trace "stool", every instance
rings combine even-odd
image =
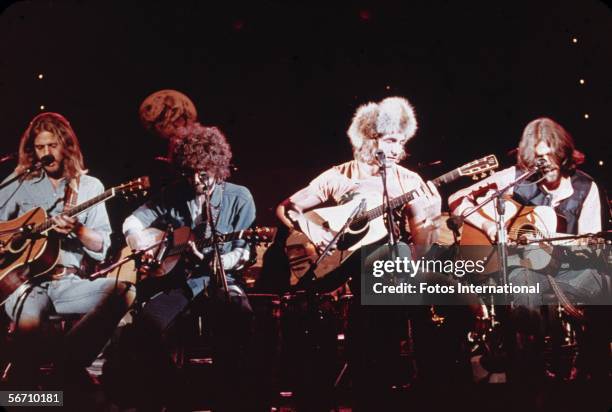
[[[61,315],[57,314],[52,314],[47,317],[46,323],[59,334],[64,335],[82,318],[83,314],[65,314]],[[2,337],[5,344],[8,350],[5,352],[10,352],[12,346],[14,349],[14,338],[17,332],[16,326],[14,322],[10,322],[6,328],[2,328],[7,330],[6,336]],[[8,382],[10,373],[12,366],[12,362],[9,356],[6,360],[6,364],[3,368],[0,377],[0,382]],[[51,372],[52,368],[52,363],[42,364],[39,369],[47,374]]]

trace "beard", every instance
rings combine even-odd
[[[206,188],[205,186],[201,184],[196,184],[198,185],[193,185],[192,188],[196,195],[202,195],[206,194]]]
[[[561,176],[560,170],[558,167],[550,166],[546,166],[542,171],[542,176],[545,183],[549,183],[550,184],[558,182]]]
[[[54,178],[58,178],[62,176],[63,174],[63,163],[61,163],[57,160],[54,160],[52,163],[44,167],[46,174]]]

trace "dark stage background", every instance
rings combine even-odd
[[[231,2],[213,6],[201,1],[164,2],[92,1],[23,1],[9,6],[0,17],[0,154],[16,151],[19,137],[32,117],[43,109],[62,113],[70,120],[80,138],[89,172],[110,186],[144,173],[152,158],[164,154],[165,142],[143,130],[136,113],[142,99],[157,89],[172,88],[186,93],[196,104],[201,122],[224,129],[232,146],[237,170],[231,180],[249,187],[256,199],[259,224],[276,224],[273,209],[279,201],[302,187],[325,168],[352,158],[346,130],[357,105],[394,95],[406,96],[415,106],[420,128],[408,147],[411,154],[404,164],[430,179],[474,158],[495,152],[505,167],[515,160],[505,154],[515,147],[526,123],[539,116],[550,116],[569,130],[588,159],[583,169],[595,177],[603,190],[611,188],[607,175],[612,100],[612,13],[604,3],[593,1],[448,2],[439,0],[419,3],[370,1],[346,5],[287,5],[285,1]],[[116,201],[108,205],[116,230],[132,206]],[[470,182],[462,181],[442,190],[445,195]],[[0,165],[3,176],[14,167],[14,161]],[[433,166],[425,165],[438,159],[443,163]]]

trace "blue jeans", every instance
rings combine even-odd
[[[572,302],[577,302],[585,304],[593,304],[601,297],[600,295],[604,289],[602,276],[594,269],[587,269],[575,270],[565,269],[560,271],[554,278],[558,285]],[[545,275],[529,269],[520,267],[511,271],[508,277],[509,283],[515,285],[534,286],[539,284],[540,290],[540,294],[533,294],[529,293],[513,295],[514,303],[518,306],[522,306],[534,308],[543,304],[542,293],[551,293],[550,283]]]
[[[113,332],[120,319],[125,315],[133,299],[133,290],[130,285],[105,278],[90,281],[73,274],[69,274],[57,280],[45,281],[36,285],[26,285],[12,294],[5,303],[5,310],[17,327],[19,342],[17,358],[26,358],[40,351],[40,332],[49,315],[56,314],[60,315],[75,314],[86,315],[70,330],[60,348],[60,353],[50,354],[61,357],[60,361],[65,361],[78,366],[88,366],[95,358]]]
[[[176,284],[154,295],[144,304],[143,308],[136,321],[143,321],[154,328],[158,332],[163,334],[186,308],[195,297],[201,294],[204,290],[208,290],[209,295],[214,297],[216,291],[210,287],[210,276],[202,276],[195,278],[190,278],[183,284]],[[232,276],[227,276],[227,280],[230,297],[230,307],[234,310],[250,315],[252,311],[246,295],[236,283]]]

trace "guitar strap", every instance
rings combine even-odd
[[[220,200],[218,208],[211,204],[212,218],[215,227],[217,226],[221,208],[221,204],[223,200],[224,183],[218,184],[218,187]],[[204,236],[206,240],[212,237],[212,229],[208,223],[209,221],[208,210],[205,202],[202,205],[202,212],[203,222],[205,225],[205,231]],[[211,203],[212,201],[212,194],[211,196]]]
[[[547,273],[547,278],[552,289],[559,302],[565,311],[572,317],[581,321],[584,317],[584,313],[573,305],[567,297],[554,278],[554,277]]]
[[[66,181],[64,197],[64,202],[63,211],[64,213],[68,211],[77,205],[78,195],[78,189],[80,181],[80,175],[75,178]],[[52,280],[57,280],[63,277],[67,273],[67,270],[75,270],[71,268],[63,268],[63,270],[61,265],[57,265],[54,270],[56,272],[51,275]]]
[[[63,212],[66,212],[77,205],[78,191],[80,180],[80,176],[77,177],[66,182],[65,192],[64,197],[64,203]],[[77,189],[75,190],[72,183],[73,183]]]

